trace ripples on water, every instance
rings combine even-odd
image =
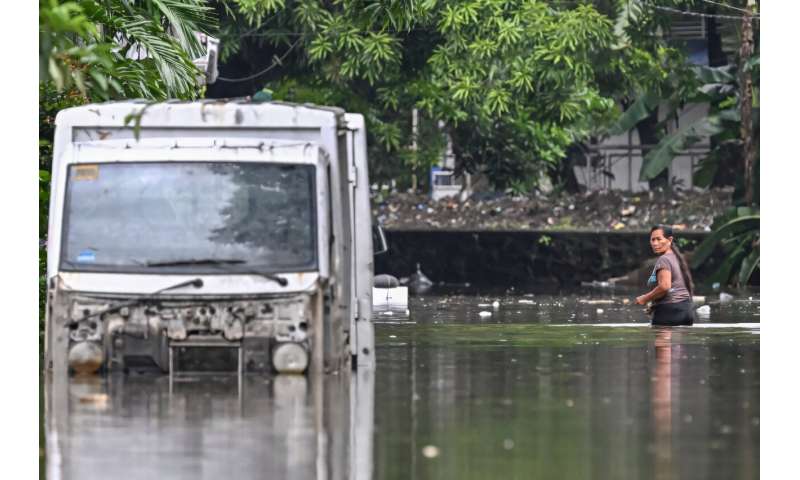
[[[378,370],[313,379],[247,377],[241,387],[231,377],[187,377],[170,388],[166,377],[133,375],[73,380],[69,386],[46,384],[47,470],[50,478],[183,478],[474,479],[497,478],[642,479],[734,479],[759,477],[759,306],[757,294],[746,294],[730,304],[712,306],[711,316],[694,327],[651,329],[640,307],[622,303],[635,295],[587,291],[568,294],[497,294],[434,292],[410,298],[410,315],[375,315]]]
[[[722,305],[713,305],[710,317],[689,328],[652,329],[641,307],[623,303],[634,296],[585,292],[567,295],[428,294],[411,298],[410,317],[378,315],[378,369],[376,377],[376,467],[379,478],[610,478],[719,479],[758,478],[759,462],[759,308],[758,295]],[[427,446],[436,446],[435,458],[424,455]]]

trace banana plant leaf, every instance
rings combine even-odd
[[[738,284],[741,285],[746,285],[750,279],[754,271],[760,264],[760,250],[759,246],[755,246],[748,256],[743,261],[739,271]]]
[[[734,84],[737,80],[734,74],[729,72],[735,67],[728,65],[719,67],[698,66],[693,69],[698,79],[701,82],[705,84]]]
[[[703,137],[719,134],[724,130],[723,121],[715,115],[702,118],[691,124],[684,126],[676,132],[664,138],[644,157],[640,173],[640,181],[646,181],[654,178],[670,165],[673,159],[685,149],[698,141]]]
[[[744,206],[740,206],[736,207],[731,207],[715,218],[711,226],[712,230],[717,230],[721,228],[726,224],[739,217],[751,216],[759,214],[759,210],[755,208]]]
[[[721,120],[732,122],[740,122],[741,120],[740,110],[737,108],[729,108],[731,109],[722,110],[717,114]]]
[[[657,94],[650,92],[646,92],[637,99],[619,118],[616,123],[610,127],[608,133],[613,136],[624,133],[635,127],[640,121],[648,117],[653,110],[659,105],[660,98]]]
[[[747,238],[742,238],[730,254],[726,256],[719,268],[708,278],[708,283],[713,283],[717,282],[727,284],[735,267],[741,262],[743,257],[747,254],[749,246],[752,240],[749,235]]]
[[[694,250],[691,260],[691,267],[696,268],[703,264],[711,254],[718,243],[732,235],[750,230],[758,230],[760,227],[760,215],[757,214],[738,217],[726,223],[717,229],[708,237]]]

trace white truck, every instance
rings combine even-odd
[[[337,108],[245,100],[148,103],[141,101],[110,102],[65,109],[56,119],[48,243],[45,363],[58,376],[121,369],[134,362],[148,362],[166,372],[175,373],[181,352],[220,348],[235,353],[238,372],[320,373],[353,367],[374,368],[374,335],[372,322],[373,234],[368,190],[366,136],[363,117]]]

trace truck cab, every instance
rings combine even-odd
[[[373,261],[372,228],[367,176],[366,135],[363,117],[337,108],[243,100],[149,103],[137,101],[115,102],[70,108],[59,113],[56,120],[48,243],[46,337],[46,365],[59,375],[125,369],[134,364],[148,363],[170,374],[176,373],[182,352],[225,350],[235,358],[238,372],[323,373],[351,367],[374,368],[374,335],[371,321]]]

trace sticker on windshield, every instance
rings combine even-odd
[[[99,175],[99,169],[98,165],[79,165],[74,167],[74,180],[85,180],[92,181],[97,179]]]
[[[96,258],[94,252],[90,250],[84,250],[78,254],[76,261],[80,263],[94,263]]]

